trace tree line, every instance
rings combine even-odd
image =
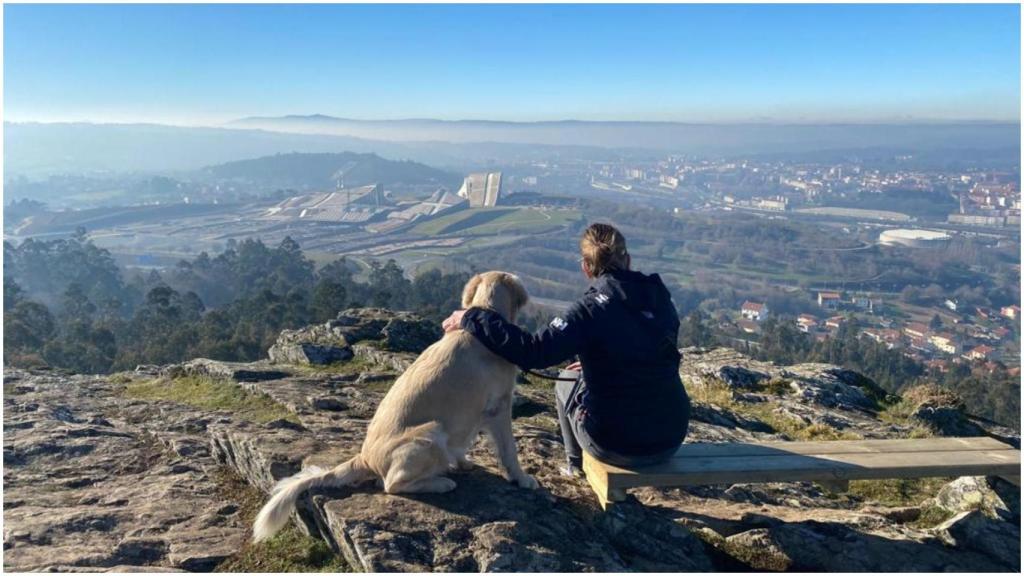
[[[347,307],[374,306],[413,311],[438,322],[459,304],[459,298],[470,273],[445,273],[430,269],[409,280],[395,261],[371,262],[366,281],[356,280],[357,267],[342,256],[318,269],[290,237],[271,249],[258,240],[230,241],[223,252],[214,256],[204,253],[164,271],[122,272],[108,251],[97,247],[81,233],[65,239],[24,241],[19,245],[4,243],[4,352],[6,365],[46,365],[94,374],[131,369],[140,364],[167,364],[200,356],[229,361],[252,361],[263,357],[281,330],[327,321]]]

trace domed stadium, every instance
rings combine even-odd
[[[883,231],[879,237],[879,243],[883,245],[900,245],[917,248],[941,246],[949,242],[951,238],[949,234],[939,231],[915,229],[894,229]]]

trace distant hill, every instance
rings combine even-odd
[[[801,124],[764,122],[718,124],[641,121],[585,121],[571,120],[528,122],[473,120],[402,119],[394,120],[358,120],[315,114],[274,117],[248,117],[228,123],[233,127],[293,133],[345,136],[390,141],[488,142],[597,146],[614,148],[629,147],[690,153],[741,154],[780,152],[804,152],[835,148],[867,148],[880,146],[926,150],[938,148],[973,148],[988,149],[1019,146],[1020,124],[989,122],[924,122]]]
[[[246,180],[271,186],[305,188],[333,188],[340,178],[346,186],[357,186],[380,182],[384,186],[432,184],[455,187],[462,178],[458,174],[437,169],[412,161],[394,161],[385,159],[372,153],[343,152],[339,153],[287,153],[229,162],[204,168],[199,173],[213,177]]]
[[[441,156],[416,155],[398,143],[375,143],[349,137],[276,133],[256,130],[140,124],[47,123],[16,123],[4,122],[4,177],[21,174],[29,176],[86,171],[115,172],[147,172],[190,171],[214,164],[288,152],[374,152],[390,158],[406,158],[441,165],[452,159]]]
[[[607,149],[590,146],[557,147],[531,144],[416,142],[383,141],[327,134],[305,134],[253,129],[174,126],[153,124],[21,123],[4,122],[4,179],[19,175],[32,177],[81,172],[130,172],[163,173],[170,171],[192,171],[206,166],[280,153],[301,152],[310,153],[371,152],[389,159],[406,159],[463,172],[486,169],[508,161],[537,161],[557,154],[608,161],[610,154]]]

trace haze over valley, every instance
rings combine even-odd
[[[856,319],[865,334],[890,334],[882,344],[940,372],[978,346],[993,348],[990,360],[1019,363],[1013,332],[975,315],[983,308],[997,317],[1019,299],[1019,123],[827,125],[703,125],[589,122],[540,123],[407,121],[355,122],[314,115],[273,120],[246,120],[242,128],[83,124],[6,124],[5,235],[10,242],[79,236],[110,253],[128,274],[169,271],[198,257],[215,256],[253,238],[270,247],[294,241],[318,267],[342,258],[358,278],[369,278],[377,264],[392,260],[411,280],[431,269],[454,275],[498,266],[521,275],[539,304],[538,318],[565,305],[581,289],[575,262],[576,236],[589,221],[611,220],[627,234],[639,267],[657,270],[669,281],[682,317],[699,311],[724,340],[757,347],[763,328],[742,312],[743,303],[757,302],[783,316],[813,318],[798,326],[811,341],[833,335],[841,323],[828,318]],[[928,340],[918,345],[901,330],[921,322],[948,325],[938,338],[958,333],[949,353]],[[846,315],[820,299],[822,294],[837,294]],[[494,192],[476,199],[468,190],[487,185]],[[386,140],[402,134],[420,136],[420,141]],[[597,145],[609,138],[621,146]]]

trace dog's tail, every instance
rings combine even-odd
[[[261,510],[255,520],[253,530],[253,541],[260,542],[267,540],[280,530],[287,522],[298,498],[309,489],[320,487],[337,487],[355,484],[369,479],[374,476],[363,460],[360,454],[326,472],[317,466],[308,467],[297,474],[279,481],[272,490],[270,499]]]

